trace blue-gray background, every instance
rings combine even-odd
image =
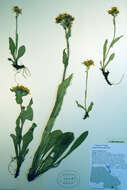
[[[67,0],[62,1],[58,0],[9,0],[0,0],[0,83],[1,87],[0,92],[0,154],[0,188],[6,189],[11,188],[19,190],[34,190],[35,188],[39,190],[60,190],[64,189],[57,184],[57,176],[59,172],[66,170],[74,170],[80,173],[80,184],[72,189],[76,190],[89,190],[89,149],[91,144],[96,143],[106,143],[110,140],[123,140],[127,142],[126,116],[127,112],[127,78],[126,74],[127,70],[127,0]],[[73,79],[65,97],[62,109],[54,127],[56,129],[60,128],[64,131],[74,131],[76,137],[86,130],[89,130],[89,136],[85,142],[57,168],[46,173],[31,183],[27,183],[26,175],[31,164],[33,154],[39,142],[43,127],[47,120],[54,102],[58,82],[60,81],[63,70],[62,59],[62,51],[65,46],[64,32],[62,28],[55,23],[55,17],[60,13],[66,12],[73,15],[75,19],[72,29],[72,37],[70,41],[71,51],[70,63],[67,74],[74,73]],[[14,81],[14,71],[7,59],[9,57],[8,38],[10,36],[14,37],[15,27],[15,21],[12,9],[16,4],[23,9],[22,14],[19,18],[19,26],[20,44],[26,44],[26,53],[21,62],[27,66],[31,73],[31,77],[24,79],[19,75],[17,77],[20,82],[30,88],[34,103],[34,120],[39,125],[35,132],[34,140],[31,144],[31,150],[21,170],[21,174],[19,178],[15,180],[8,172],[8,164],[10,160],[14,155],[14,151],[12,141],[9,135],[14,132],[15,122],[19,109],[14,100],[14,94],[10,92],[9,88],[17,84]],[[120,13],[117,18],[117,36],[123,34],[124,36],[112,50],[116,53],[115,59],[109,67],[111,72],[110,79],[115,82],[119,80],[124,72],[125,76],[120,85],[111,87],[106,84],[99,69],[99,62],[102,57],[102,48],[105,38],[111,39],[113,30],[112,21],[112,17],[106,13],[113,6],[118,6]],[[88,97],[88,102],[94,101],[94,106],[89,119],[83,120],[83,114],[82,110],[77,108],[74,100],[78,100],[82,104],[84,100],[85,78],[85,68],[81,64],[86,58],[95,60],[95,66],[91,68],[89,74]],[[24,130],[27,130],[30,125],[29,121]]]

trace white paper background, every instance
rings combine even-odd
[[[113,50],[117,55],[109,68],[111,72],[110,79],[113,81],[117,81],[121,78],[122,74],[127,72],[127,27],[126,23],[127,17],[127,0],[118,1],[112,0],[80,0],[76,1],[72,0],[66,0],[62,1],[56,0],[51,1],[49,0],[11,0],[0,0],[0,65],[0,79],[1,83],[0,98],[0,121],[1,125],[0,132],[0,153],[1,157],[0,166],[0,188],[14,188],[20,190],[34,190],[35,188],[39,190],[43,189],[47,190],[58,189],[60,190],[64,188],[57,185],[57,173],[66,170],[74,170],[80,172],[80,184],[73,190],[88,190],[89,172],[89,146],[94,143],[104,143],[110,140],[122,140],[126,141],[126,117],[127,109],[126,105],[127,89],[127,79],[126,74],[123,81],[119,86],[108,86],[105,81],[99,69],[99,62],[102,57],[102,49],[105,38],[112,39],[112,17],[105,12],[113,6],[119,7],[120,13],[117,19],[117,35],[125,35],[118,43]],[[46,173],[31,183],[27,183],[26,176],[29,167],[30,167],[33,154],[40,140],[40,135],[47,120],[55,99],[57,85],[61,78],[63,70],[62,59],[62,52],[65,47],[64,31],[59,25],[55,24],[55,17],[60,13],[68,12],[76,18],[72,28],[72,37],[70,41],[71,52],[70,63],[67,74],[74,73],[73,81],[68,89],[60,115],[55,124],[54,129],[61,129],[64,131],[74,131],[76,137],[86,130],[89,130],[89,136],[85,142],[57,168]],[[14,71],[7,59],[9,57],[8,40],[8,36],[14,36],[15,26],[14,14],[11,10],[16,4],[23,9],[23,13],[19,20],[20,44],[26,44],[26,53],[21,62],[26,65],[31,71],[31,77],[26,80],[19,77],[18,80],[29,87],[34,101],[34,121],[39,125],[35,132],[34,140],[31,144],[32,149],[22,167],[20,177],[15,180],[8,172],[7,166],[14,153],[12,141],[9,135],[14,132],[15,120],[19,110],[14,100],[14,96],[9,89],[16,84],[14,81]],[[94,108],[90,114],[90,118],[85,121],[82,119],[83,115],[82,110],[77,108],[74,100],[78,100],[82,104],[84,100],[85,76],[84,68],[80,63],[87,58],[95,60],[95,65],[91,70],[89,74],[88,102],[94,101]]]

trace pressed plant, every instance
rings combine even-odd
[[[15,32],[15,40],[12,39],[14,38],[9,37],[9,47],[11,55],[11,58],[8,58],[9,61],[12,62],[12,65],[15,70],[16,70],[16,74],[19,73],[23,73],[21,74],[25,77],[30,74],[30,73],[27,67],[24,65],[20,63],[19,64],[19,60],[25,53],[26,49],[24,45],[23,45],[19,47],[18,48],[19,42],[18,27],[18,18],[21,13],[22,15],[22,8],[21,10],[18,6],[14,6],[16,7],[13,7],[13,11],[15,14],[16,25]]]
[[[33,180],[40,175],[45,172],[52,168],[58,167],[62,160],[72,153],[72,151],[76,149],[86,138],[88,134],[88,131],[83,132],[78,138],[74,141],[74,136],[73,132],[64,132],[64,133],[60,130],[52,130],[56,119],[58,116],[62,106],[64,97],[72,79],[72,74],[68,77],[66,79],[66,73],[69,62],[70,53],[69,40],[71,36],[72,22],[73,24],[74,19],[70,14],[64,13],[65,14],[60,14],[56,19],[56,23],[61,25],[64,30],[65,33],[66,47],[63,51],[63,60],[62,60],[64,68],[62,76],[62,80],[58,87],[55,104],[45,127],[42,135],[40,144],[37,149],[34,156],[34,157],[27,177],[29,182]],[[70,148],[69,147],[72,142],[75,141]],[[67,152],[67,148],[69,148],[69,149]]]
[[[108,9],[108,14],[110,14],[113,18],[113,37],[109,45],[108,44],[108,39],[105,40],[103,47],[103,58],[100,62],[100,64],[101,68],[100,68],[105,79],[107,83],[107,84],[112,85],[114,84],[110,82],[108,76],[109,78],[109,73],[110,73],[107,69],[107,67],[112,60],[114,59],[115,55],[115,53],[111,53],[110,55],[111,50],[114,46],[123,36],[124,35],[122,35],[118,37],[116,37],[116,18],[119,13],[119,11],[117,7],[112,7],[109,11]],[[119,84],[120,83],[122,79],[117,83],[115,84]]]
[[[86,71],[84,72],[86,72],[85,85],[85,92],[84,105],[79,104],[77,100],[76,102],[77,106],[82,109],[83,109],[85,113],[84,114],[83,120],[84,119],[85,119],[89,117],[89,113],[92,109],[94,104],[93,102],[90,103],[88,107],[87,106],[87,99],[88,85],[88,76],[89,70],[92,65],[94,65],[94,61],[92,60],[85,60],[87,61],[83,61],[82,64],[86,67]]]
[[[10,90],[15,93],[16,101],[17,105],[19,105],[20,111],[20,112],[16,120],[15,134],[12,134],[10,135],[13,141],[15,151],[15,155],[12,159],[10,163],[8,168],[10,172],[11,173],[12,173],[11,166],[12,162],[16,162],[16,167],[13,172],[13,174],[15,178],[19,176],[21,166],[24,161],[26,156],[29,151],[29,149],[28,147],[31,142],[33,139],[33,133],[36,126],[35,122],[34,124],[33,122],[32,125],[25,134],[23,134],[23,130],[24,126],[26,120],[32,121],[33,119],[33,111],[32,107],[33,101],[31,97],[30,100],[28,104],[26,106],[23,101],[24,97],[30,95],[30,90],[26,87],[22,85],[17,84],[17,85],[11,88]],[[9,47],[12,58],[8,58],[10,59],[8,60],[12,62],[12,66],[18,70],[25,69],[25,66],[23,65],[19,65],[18,62],[19,58],[23,56],[25,52],[25,46],[22,46],[18,48],[18,37],[17,28],[18,30],[17,20],[20,13],[21,15],[22,10],[18,7],[17,6],[13,7],[13,10],[16,14],[16,26],[15,43],[14,41],[10,36],[9,39]]]

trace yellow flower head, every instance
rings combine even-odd
[[[56,18],[56,23],[61,24],[66,30],[66,28],[70,29],[74,20],[74,16],[73,18],[70,14],[64,13],[63,14],[59,14]]]
[[[88,60],[87,58],[87,60],[82,62],[83,66],[84,64],[89,70],[90,66],[94,65],[94,61],[92,60]]]
[[[108,9],[108,13],[112,15],[113,16],[117,16],[119,13],[119,11],[117,7],[112,7],[109,11]]]
[[[18,86],[20,85],[18,85],[13,87],[10,89],[12,92],[18,92],[19,91],[21,93],[25,96],[30,93],[30,90],[26,87],[25,87],[22,85]]]
[[[18,6],[14,6],[13,8],[13,12],[17,13],[18,14],[22,14],[22,8],[21,10]]]

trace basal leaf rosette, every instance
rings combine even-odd
[[[16,99],[16,103],[18,104],[22,104],[23,100],[22,97],[24,96],[28,96],[26,95],[30,94],[30,90],[26,87],[25,87],[22,85],[18,86],[20,85],[18,85],[13,87],[9,90],[13,91],[11,92],[15,92]]]

